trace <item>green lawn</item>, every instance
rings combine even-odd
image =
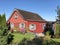
[[[60,38],[56,39],[58,38],[55,38],[51,40],[54,40],[56,42],[60,42]]]
[[[14,34],[14,38],[11,44],[11,45],[20,43],[24,38],[29,39],[27,40],[34,41],[31,39],[34,39],[34,34],[30,33],[20,34],[22,33],[12,33],[13,36]],[[44,37],[46,39],[48,39],[48,44],[51,45],[60,45],[60,39],[54,38],[49,39]],[[4,37],[0,39],[0,43],[1,45],[6,41],[2,42],[1,41],[1,40],[5,40],[6,37],[4,35]],[[39,45],[40,43],[40,41],[39,40],[41,39],[37,40],[36,39],[37,43],[36,41],[37,44],[39,42]],[[46,40],[45,39],[45,44],[47,44]],[[43,42],[44,42],[44,41],[43,40]]]
[[[35,36],[31,33],[27,33],[23,34],[19,33],[12,33],[14,36],[13,43],[18,43],[24,39],[24,38],[32,40],[34,37]]]
[[[32,40],[34,37],[35,36],[31,33],[27,33],[23,34],[19,33],[12,33],[14,36],[14,40],[13,38],[12,44],[19,43],[20,42],[25,38],[29,40]],[[54,38],[50,39],[53,41],[49,43],[52,43],[50,44],[54,43],[53,44],[56,43],[58,44],[58,41],[60,44],[60,39]],[[50,40],[49,39],[49,41],[50,41]]]

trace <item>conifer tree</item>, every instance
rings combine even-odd
[[[1,14],[0,16],[0,31],[1,29]]]
[[[2,16],[2,22],[1,20],[2,24],[2,27],[6,27],[6,19],[5,14],[2,14],[1,18]]]
[[[58,5],[57,7],[57,20],[59,24],[60,22],[60,7]]]
[[[56,21],[58,24],[57,25],[56,32],[59,36],[60,34],[60,6],[57,6],[57,17]]]

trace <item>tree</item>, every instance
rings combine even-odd
[[[6,25],[6,19],[5,14],[3,14],[1,15],[0,13],[0,45],[7,45],[7,43],[10,43],[13,39],[13,35],[12,34],[8,34],[9,32],[8,27]],[[1,28],[2,28],[2,29],[1,30]]]
[[[57,11],[56,9],[57,13],[57,21],[60,25],[60,6],[57,6]]]
[[[6,27],[6,19],[5,14],[3,14],[1,15],[0,13],[0,30],[5,27]]]
[[[1,18],[2,17],[1,21],[2,19],[1,23],[2,21],[2,27],[6,27],[6,19],[5,14],[2,14]]]
[[[1,27],[1,14],[0,16],[0,29]]]
[[[56,8],[57,13],[57,17],[56,21],[58,26],[58,29],[56,29],[56,34],[59,35],[60,35],[60,6],[57,6],[57,10]]]
[[[6,24],[6,19],[5,14],[3,14],[1,15],[0,13],[0,35],[4,33],[7,27]]]

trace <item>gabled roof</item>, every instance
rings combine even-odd
[[[43,18],[38,15],[38,14],[27,11],[22,10],[18,9],[16,9],[23,17],[24,19],[34,21],[45,21]]]
[[[20,14],[22,15],[20,16],[22,16],[24,20],[35,21],[43,21],[44,23],[45,20],[37,14],[35,13],[33,13],[28,11],[17,9],[13,10],[16,11]],[[8,19],[9,20],[11,17]],[[11,14],[11,16],[12,16],[12,15]]]

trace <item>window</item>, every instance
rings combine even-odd
[[[45,29],[46,24],[43,24],[43,29]]]
[[[33,31],[36,30],[36,25],[34,24],[30,24],[29,27],[29,29]]]
[[[19,28],[25,28],[25,23],[20,23],[19,26]]]
[[[14,28],[14,23],[11,23],[10,26],[12,28]]]
[[[15,15],[14,18],[17,19],[18,17],[18,15]]]

